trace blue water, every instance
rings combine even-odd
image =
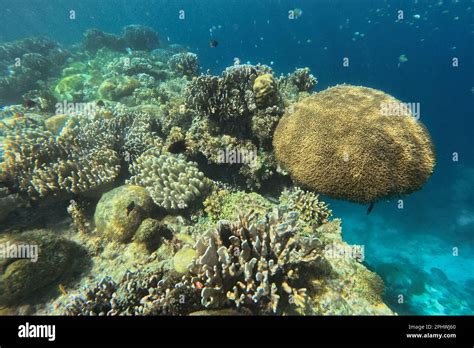
[[[429,129],[436,147],[438,162],[433,176],[421,191],[404,198],[404,209],[399,209],[397,201],[377,203],[371,215],[365,215],[365,206],[329,200],[335,215],[343,219],[343,236],[348,242],[365,245],[366,264],[381,275],[386,283],[385,301],[399,314],[474,314],[474,149],[473,145],[474,111],[474,0],[407,0],[403,1],[377,0],[258,0],[156,0],[152,1],[82,0],[0,0],[0,41],[8,41],[35,35],[45,35],[67,45],[79,41],[86,30],[93,27],[109,32],[119,33],[122,27],[129,24],[141,24],[151,26],[160,33],[162,41],[181,44],[198,54],[203,72],[208,70],[217,75],[237,57],[243,62],[270,64],[277,74],[293,71],[295,67],[309,67],[319,81],[317,91],[338,83],[356,84],[380,89],[403,101],[420,103],[422,121]],[[288,19],[288,11],[296,8],[303,10],[299,19]],[[214,49],[209,46],[210,37],[220,44]],[[76,11],[76,20],[69,19],[69,10]],[[185,20],[178,19],[179,10],[184,10]],[[403,19],[397,21],[398,10],[403,10]],[[349,58],[349,67],[343,67],[343,58]],[[459,153],[459,161],[453,161],[453,152]],[[458,58],[459,66],[453,67],[453,58]],[[399,62],[401,54],[407,58],[407,62]]]

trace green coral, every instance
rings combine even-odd
[[[186,161],[183,156],[162,153],[156,149],[150,149],[141,155],[130,167],[130,171],[133,175],[128,181],[129,183],[142,186],[146,188],[156,204],[166,210],[171,211],[187,208],[206,192],[211,182],[198,169],[196,163]]]

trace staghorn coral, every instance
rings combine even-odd
[[[148,217],[153,209],[153,202],[147,192],[143,187],[131,185],[123,185],[103,194],[96,207],[94,218],[95,225],[98,233],[107,239],[122,242],[126,242],[130,241],[144,219]]]
[[[338,199],[342,199],[362,203],[368,203],[383,199],[410,193],[420,189],[432,173],[435,162],[435,155],[430,137],[426,129],[407,111],[398,116],[384,115],[381,108],[387,105],[399,106],[401,110],[406,110],[396,99],[378,90],[347,85],[339,85],[308,97],[295,104],[293,112],[288,112],[280,121],[275,132],[273,142],[276,157],[279,163],[287,170],[295,181],[320,193]]]
[[[148,191],[154,202],[159,206],[167,210],[174,210],[187,208],[192,203],[206,191],[210,183],[203,173],[199,171],[196,164],[192,162],[187,162],[182,156],[162,153],[153,148],[144,153],[131,165],[130,170],[132,176],[128,181],[129,183],[145,187]]]
[[[193,53],[186,52],[182,53],[175,54],[169,59],[168,64],[171,70],[175,72],[179,75],[184,76],[188,78],[191,78],[197,75],[199,71],[198,59],[197,55]]]
[[[329,209],[327,204],[319,200],[319,196],[313,192],[305,191],[298,187],[293,188],[284,190],[280,196],[280,203],[288,206],[291,210],[296,211],[300,214],[300,219],[315,227],[318,227],[328,221],[333,212]]]
[[[222,308],[228,306],[250,309],[255,314],[281,313],[296,308],[305,309],[307,300],[304,282],[306,272],[320,273],[326,268],[324,259],[310,243],[305,243],[297,237],[299,230],[297,213],[287,211],[282,207],[276,207],[261,221],[251,212],[245,216],[241,215],[240,221],[234,224],[224,220],[219,222],[216,231],[199,239],[195,246],[198,255],[189,266],[190,277],[187,281],[201,289],[201,303],[207,308]]]

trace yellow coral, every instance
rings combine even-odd
[[[256,101],[258,105],[270,105],[275,103],[277,92],[277,83],[275,79],[272,74],[264,74],[257,77],[254,82],[253,89],[255,96]]]
[[[435,156],[431,140],[426,128],[407,112],[400,116],[385,115],[382,111],[384,105],[403,106],[398,100],[380,91],[369,88],[346,85],[338,85],[304,99],[294,105],[279,122],[274,134],[273,144],[277,160],[291,175],[294,180],[320,193],[335,198],[364,203],[409,193],[420,189],[432,173],[435,163]]]

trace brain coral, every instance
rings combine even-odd
[[[373,202],[381,199],[410,193],[420,189],[432,173],[436,161],[432,142],[426,128],[414,118],[405,107],[400,115],[387,115],[382,112],[384,107],[404,106],[400,101],[378,90],[348,85],[338,85],[304,99],[294,105],[280,121],[274,134],[273,144],[277,160],[290,174],[295,181],[316,191],[334,198],[363,203]]]

